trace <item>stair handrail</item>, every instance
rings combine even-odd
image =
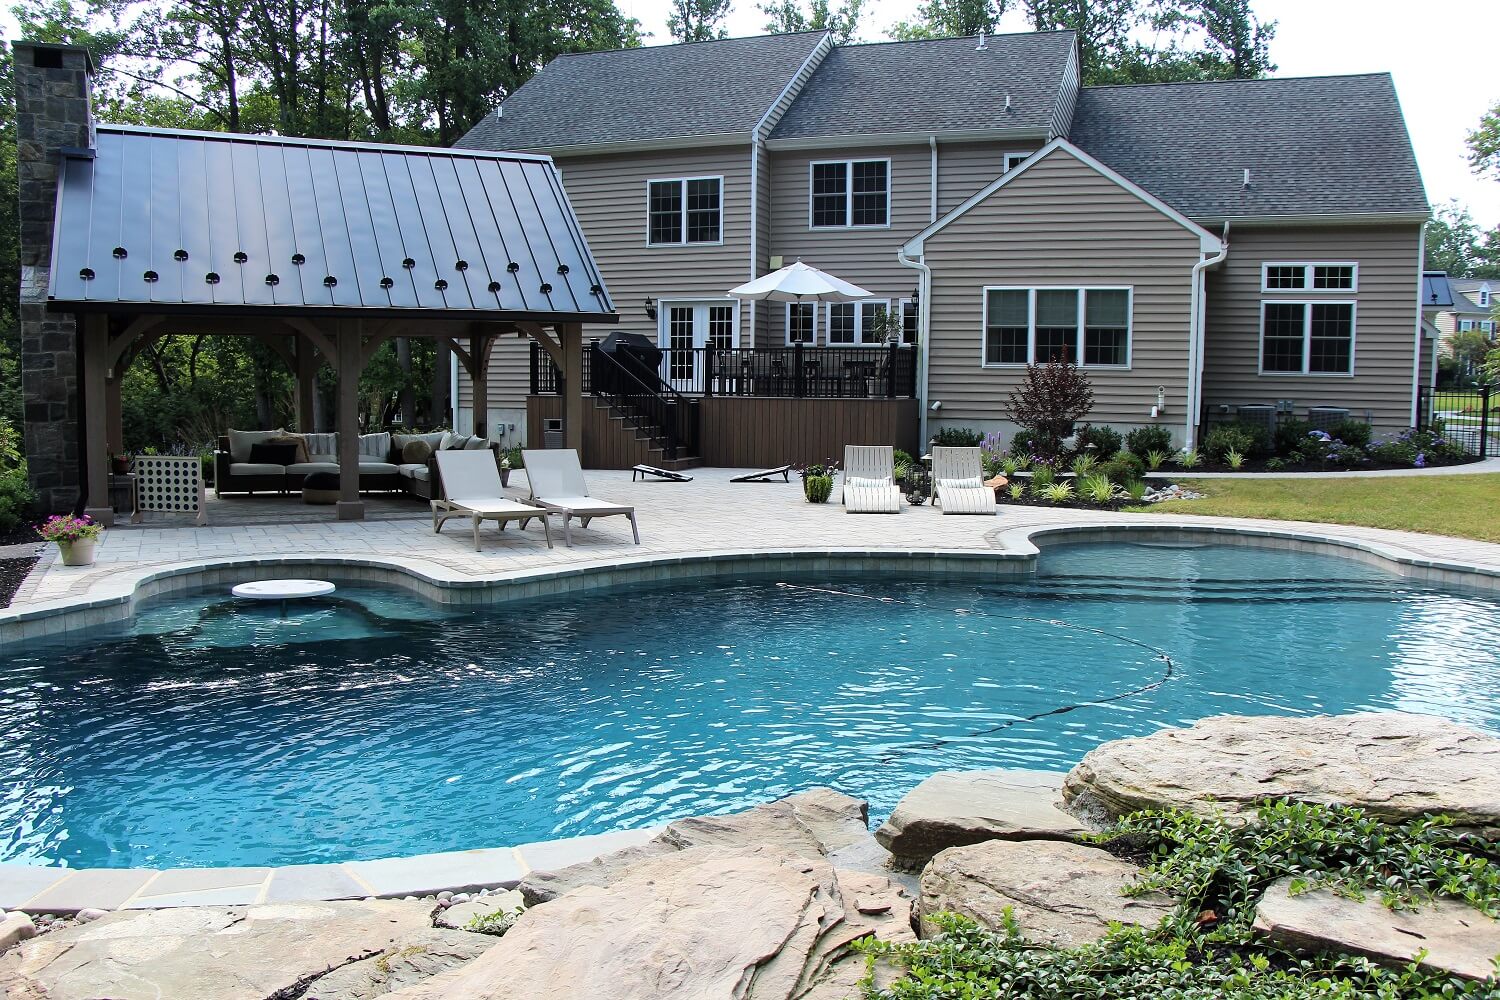
[[[646,381],[638,371],[602,349],[595,342],[591,347],[594,376],[592,383],[593,391],[633,408],[660,430],[663,436],[663,454],[669,460],[677,459],[679,448],[685,446],[692,451],[697,448],[696,401],[689,400],[653,371],[655,384]],[[616,378],[599,379],[601,358],[609,367],[603,369],[629,380],[623,390]],[[610,389],[601,389],[601,383],[608,385]]]

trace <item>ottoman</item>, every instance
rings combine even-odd
[[[302,498],[304,503],[332,505],[340,501],[340,479],[338,473],[326,472],[314,472],[305,477],[302,484]]]

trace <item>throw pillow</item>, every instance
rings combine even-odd
[[[850,477],[845,485],[854,488],[888,488],[892,486],[892,481],[888,478],[872,478]]]
[[[231,429],[227,431],[231,460],[235,463],[244,463],[250,461],[250,452],[253,445],[286,435],[285,429],[278,428],[266,431],[243,431]]]
[[[316,456],[312,461],[317,461],[318,457],[329,458],[335,462],[338,451],[338,432],[328,432],[326,433],[307,433],[303,435],[310,456]]]
[[[941,488],[953,489],[983,489],[984,485],[980,477],[976,476],[971,478],[939,479],[938,484]]]
[[[461,450],[467,439],[465,436],[456,434],[452,432],[445,432],[438,450]]]
[[[309,454],[306,441],[301,435],[289,433],[280,437],[272,439],[267,444],[290,444],[296,448],[295,463],[309,463]]]
[[[358,441],[358,454],[365,457],[374,459],[379,462],[384,462],[389,458],[392,446],[390,432],[381,432],[369,434],[360,435]]]
[[[474,436],[468,439],[463,446],[465,450],[483,450],[488,448],[488,442],[484,437]]]
[[[429,443],[419,439],[407,440],[402,450],[401,455],[402,462],[406,464],[425,464],[432,453],[432,449]]]
[[[295,443],[274,443],[267,442],[254,444],[248,454],[249,464],[259,464],[285,466],[295,464],[297,455],[297,447]]]

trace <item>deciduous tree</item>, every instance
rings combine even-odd
[[[799,0],[781,0],[781,3],[760,3],[760,10],[769,17],[764,29],[769,33],[786,33],[811,30],[829,30],[838,44],[848,44],[856,35],[865,0],[845,0],[837,9],[831,8],[829,0],[810,0],[810,6],[805,11]]]
[[[728,34],[721,24],[732,8],[732,0],[672,0],[672,10],[667,21],[669,33],[679,42],[692,42],[723,38]]]

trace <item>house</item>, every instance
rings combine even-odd
[[[1449,277],[1446,282],[1452,294],[1450,307],[1437,313],[1436,324],[1440,332],[1446,337],[1459,332],[1477,331],[1493,336],[1500,326],[1497,314],[1500,309],[1500,279],[1462,279]]]
[[[559,56],[459,142],[463,146],[550,154],[620,309],[622,328],[649,337],[664,350],[663,369],[686,398],[709,397],[718,381],[698,370],[720,351],[870,351],[899,319],[900,340],[914,351],[916,402],[897,417],[920,422],[907,436],[922,441],[945,425],[1009,432],[1005,404],[1029,362],[1064,353],[1084,365],[1095,387],[1094,420],[1123,428],[1160,424],[1190,446],[1206,420],[1348,413],[1388,431],[1412,424],[1421,372],[1421,230],[1429,208],[1391,79],[1387,74],[1138,86],[1080,87],[1077,39],[1066,31],[837,46],[824,31]],[[739,304],[726,290],[797,258],[871,290],[869,302],[834,306]],[[507,342],[491,365],[490,401],[502,422],[542,412],[524,353]],[[757,417],[778,427],[795,422],[785,406]],[[751,464],[743,452],[719,452],[721,464]]]

